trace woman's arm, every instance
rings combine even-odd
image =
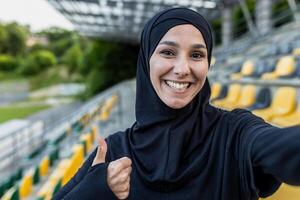
[[[100,163],[102,164],[97,164],[90,168],[87,173],[85,177],[65,196],[60,199],[69,200],[94,200],[92,199],[99,200],[112,200],[117,199],[113,192],[112,192],[107,184],[107,170],[109,163]]]
[[[253,167],[261,169],[263,173],[272,175],[281,182],[293,185],[300,185],[300,126],[285,128],[278,128],[274,127],[266,129],[266,130],[257,136],[253,143],[252,150],[252,159]]]

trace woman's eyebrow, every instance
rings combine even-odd
[[[172,46],[176,47],[180,47],[178,46],[180,45],[175,42],[171,41],[163,41],[159,43],[159,45],[163,45],[163,44]]]
[[[171,41],[163,41],[158,44],[159,45],[167,45],[175,47],[179,47],[179,44],[175,42]],[[199,49],[203,48],[206,49],[206,46],[202,44],[193,44],[191,47],[195,49]]]
[[[196,44],[192,45],[192,48],[199,49],[203,48],[206,49],[206,46],[202,44]]]

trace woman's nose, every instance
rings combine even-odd
[[[174,69],[173,70],[175,74],[181,77],[183,77],[189,74],[190,74],[190,69],[188,61],[186,58],[179,58],[176,62],[174,66]]]

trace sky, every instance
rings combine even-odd
[[[36,32],[41,30],[52,26],[56,26],[61,27],[67,29],[73,29],[72,24],[66,19],[57,11],[45,0],[0,0],[0,22],[10,22],[15,21],[21,24],[25,25],[30,25],[32,31]]]

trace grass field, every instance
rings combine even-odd
[[[0,107],[0,123],[2,123],[9,120],[17,118],[24,118],[39,111],[49,108],[51,106],[45,105],[39,105],[21,106],[16,106],[12,105],[10,106],[6,106]]]

